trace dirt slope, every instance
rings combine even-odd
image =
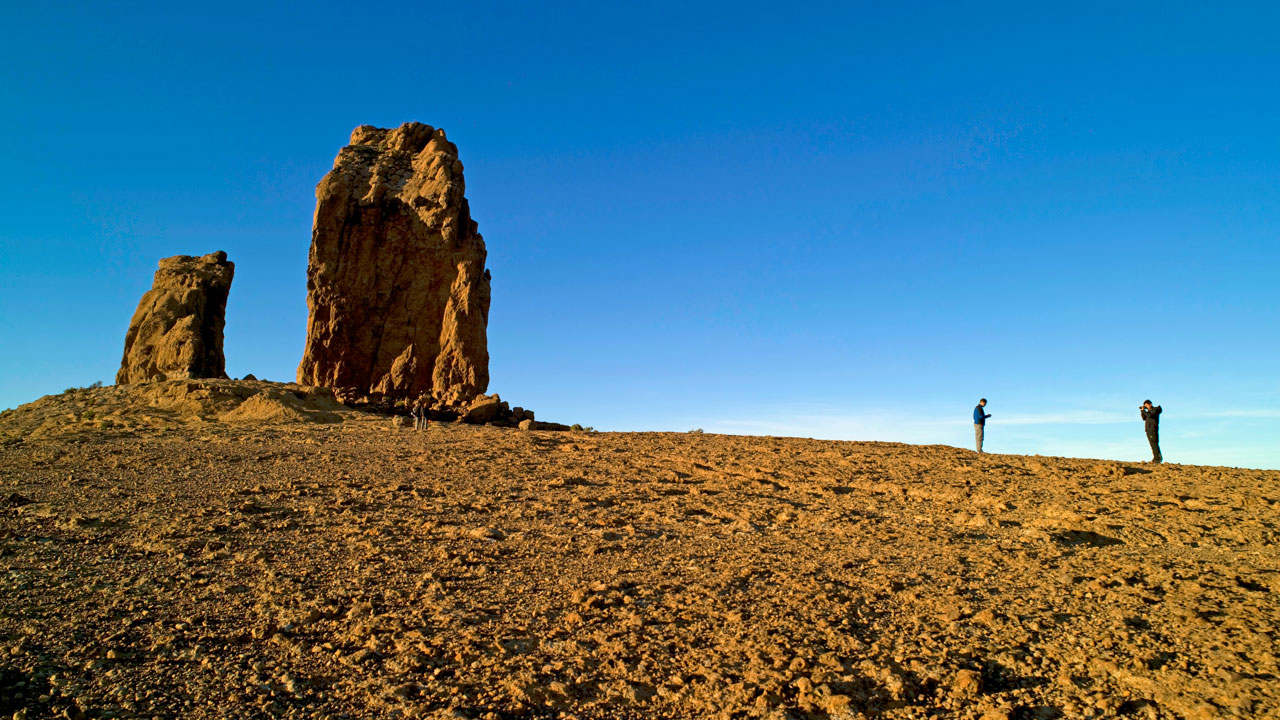
[[[338,403],[330,389],[254,380],[191,379],[72,389],[0,413],[0,443],[45,438],[72,441],[81,436],[95,440],[103,430],[146,435],[220,422],[261,424],[323,422],[338,422],[354,413]]]
[[[121,423],[44,438],[17,431],[13,412],[0,419],[0,568],[0,712],[97,717],[837,718],[1276,717],[1280,712],[1275,626],[1280,616],[1280,472],[988,455],[953,448],[708,435],[542,433],[447,424],[419,434],[364,415],[333,423],[278,422]]]

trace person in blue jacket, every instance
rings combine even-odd
[[[987,402],[986,398],[982,398],[974,409],[973,415],[975,435],[976,449],[978,453],[982,453],[984,436],[985,422],[991,415],[983,412]]]

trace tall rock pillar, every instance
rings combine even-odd
[[[336,158],[333,169],[319,182],[308,268],[308,322],[306,342],[297,377],[299,383],[406,397],[426,392],[449,404],[463,403],[486,391],[488,383],[487,323],[490,301],[490,274],[485,268],[486,250],[464,195],[463,167],[454,144],[447,140],[444,131],[418,123],[408,123],[394,129],[359,126]]]
[[[234,272],[234,264],[228,261],[226,253],[220,251],[200,257],[178,256],[162,259],[154,276],[153,287],[142,296],[127,331],[121,367],[115,380],[119,384],[138,383],[153,380],[226,377],[223,344],[225,309]]]

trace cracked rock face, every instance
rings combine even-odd
[[[404,397],[426,393],[449,404],[463,403],[488,389],[487,323],[490,300],[490,275],[485,268],[486,250],[464,195],[463,169],[455,145],[447,140],[444,131],[418,123],[407,123],[393,130],[362,126],[353,131],[349,145],[339,152],[333,168],[317,186],[317,201],[308,269],[308,324],[306,342],[297,377],[299,383]]]
[[[119,385],[159,380],[226,377],[223,338],[226,304],[234,272],[234,264],[228,261],[225,252],[220,251],[199,257],[179,256],[161,259],[151,289],[143,295],[127,330],[121,367],[115,380]]]

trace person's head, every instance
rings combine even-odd
[[[988,403],[986,398],[982,398],[979,402],[979,406],[984,406]]]
[[[1149,408],[1153,406],[1152,400],[1148,399],[1144,401],[1143,406]]]

